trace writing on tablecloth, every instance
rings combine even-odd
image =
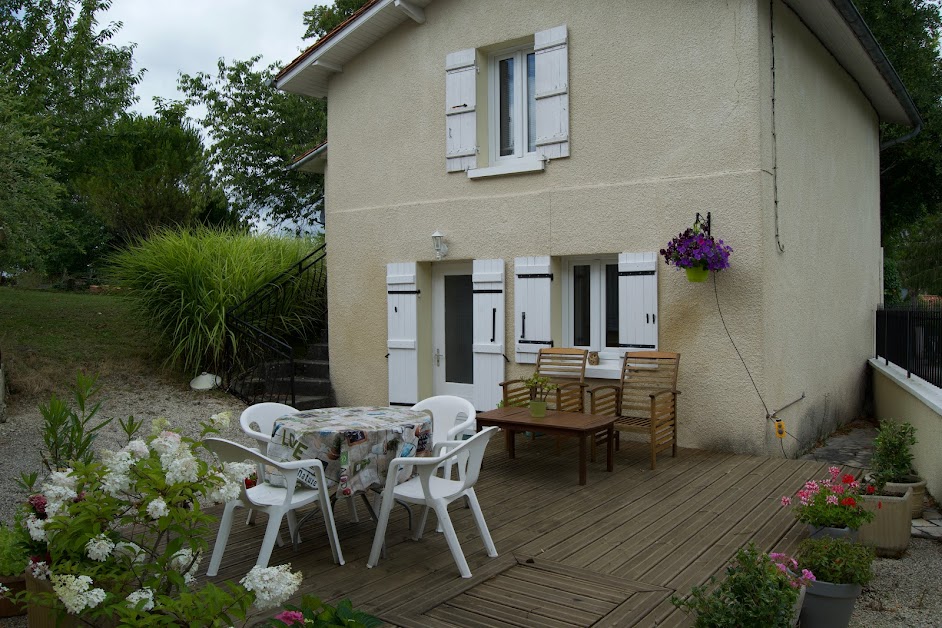
[[[299,460],[303,459],[303,454],[310,446],[304,443],[293,433],[286,430],[280,430],[282,435],[281,444],[289,448],[292,456],[295,460]]]

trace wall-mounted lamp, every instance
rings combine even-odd
[[[440,260],[446,256],[448,251],[448,247],[444,241],[444,234],[437,229],[432,235],[433,247],[436,254],[436,259]]]

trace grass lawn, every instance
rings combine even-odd
[[[135,319],[129,299],[111,295],[44,291],[2,287],[0,291],[0,349],[7,372],[7,382],[13,395],[33,396],[66,389],[75,380],[75,372],[80,369],[105,376],[116,373],[153,373],[157,360],[152,357],[152,345],[148,331]]]

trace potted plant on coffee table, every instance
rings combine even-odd
[[[909,422],[881,421],[878,434],[874,441],[874,448],[871,462],[873,479],[876,483],[885,485],[886,490],[896,493],[904,493],[908,487],[913,489],[910,499],[912,519],[921,518],[923,511],[923,502],[926,484],[926,480],[916,475],[913,466],[913,456],[911,448],[916,442],[915,429]]]
[[[874,518],[874,514],[865,508],[860,498],[861,486],[852,474],[841,474],[839,467],[830,466],[829,475],[820,481],[810,480],[796,493],[794,499],[783,495],[781,502],[783,506],[790,506],[794,503],[794,514],[797,520],[807,524],[812,537],[824,536],[856,538],[859,527]]]
[[[550,392],[557,388],[556,384],[552,383],[548,377],[542,376],[535,372],[531,377],[524,379],[524,384],[530,389],[530,398],[529,407],[531,416],[538,418],[546,417],[547,398]]]
[[[848,626],[856,600],[862,589],[873,577],[872,566],[875,554],[873,549],[841,538],[822,537],[805,540],[800,544],[797,557],[798,569],[807,569],[815,574],[816,580],[808,584],[800,618],[802,628],[839,628]]]
[[[718,580],[713,576],[707,586],[694,587],[689,597],[685,599],[675,596],[670,599],[673,604],[686,612],[696,614],[696,627],[727,626],[760,626],[772,628],[789,628],[797,623],[806,586],[816,578],[809,570],[797,574],[797,561],[783,554],[765,554],[751,544],[737,552],[735,561],[727,567],[724,579],[713,589]]]

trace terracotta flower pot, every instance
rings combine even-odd
[[[0,617],[10,617],[22,615],[28,611],[25,602],[16,602],[6,597],[0,597]],[[8,596],[12,596],[26,590],[24,577],[22,574],[17,576],[0,576],[0,583],[7,587],[9,590]]]
[[[908,487],[905,491],[894,495],[862,495],[861,499],[865,509],[875,514],[874,520],[861,526],[858,539],[860,543],[873,547],[879,556],[894,558],[899,558],[904,554],[910,543],[911,533],[911,503],[912,489]]]

